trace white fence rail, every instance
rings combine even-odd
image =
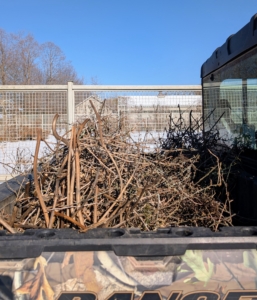
[[[36,129],[41,127],[43,131],[43,137],[50,143],[55,141],[51,135],[51,129],[53,116],[57,113],[61,116],[58,121],[57,127],[60,132],[64,132],[69,129],[70,125],[75,122],[83,119],[88,116],[92,117],[92,110],[89,104],[89,98],[99,104],[105,101],[106,113],[111,114],[115,121],[122,123],[120,125],[135,132],[143,132],[148,131],[161,133],[167,125],[170,113],[175,119],[178,114],[178,104],[183,112],[186,120],[191,109],[196,117],[201,114],[201,105],[202,97],[201,86],[106,86],[74,85],[71,81],[66,85],[55,85],[51,86],[47,85],[21,86],[16,85],[10,86],[0,86],[0,180],[5,180],[30,167],[33,160],[33,154],[35,149]],[[40,148],[41,157],[44,153],[44,147]]]

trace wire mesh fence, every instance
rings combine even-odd
[[[61,116],[58,126],[59,130],[63,128],[67,122],[67,92],[65,91],[40,90],[42,91],[33,90],[33,87],[30,87],[26,90],[17,90],[11,87],[5,86],[0,91],[0,163],[0,179],[4,179],[8,175],[16,175],[17,173],[25,171],[30,168],[33,158],[33,153],[35,149],[36,132],[38,127],[43,129],[43,138],[47,139],[51,141],[51,123],[54,115],[57,111]],[[41,155],[43,155],[43,149],[41,149]]]
[[[59,114],[57,128],[60,134],[64,134],[73,122],[80,122],[86,118],[95,118],[89,100],[93,101],[95,106],[103,105],[102,115],[111,116],[113,125],[122,129],[132,131],[137,139],[141,135],[145,137],[145,133],[149,133],[157,139],[168,125],[169,115],[176,119],[182,111],[184,119],[189,121],[190,110],[195,118],[201,116],[201,104],[202,98],[200,86],[78,86],[68,82],[68,85],[58,86],[0,86],[0,180],[30,169],[35,149],[37,128],[43,128],[43,138],[50,144],[56,142],[52,135],[52,121],[55,114]],[[42,145],[40,151],[40,157],[44,155],[46,148]]]
[[[75,120],[81,120],[87,117],[93,117],[92,107],[90,105],[89,99],[93,100],[95,104],[105,102],[105,108],[103,113],[106,115],[111,115],[115,123],[125,130],[137,133],[142,132],[155,132],[159,133],[163,132],[168,123],[170,114],[174,119],[179,118],[181,111],[184,118],[189,121],[190,112],[192,109],[194,117],[199,117],[201,114],[201,104],[202,98],[200,89],[194,90],[187,90],[185,86],[183,91],[175,88],[172,90],[142,90],[138,89],[124,90],[92,91],[91,93],[80,91],[75,91]]]

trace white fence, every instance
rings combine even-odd
[[[202,97],[201,86],[106,86],[74,85],[69,81],[67,85],[8,86],[0,86],[0,180],[4,180],[30,167],[33,160],[33,154],[35,149],[36,129],[43,128],[43,137],[49,142],[55,142],[51,134],[52,119],[57,112],[60,116],[57,127],[60,132],[64,132],[69,129],[71,124],[92,115],[89,99],[100,103],[105,100],[108,113],[112,114],[113,118],[125,128],[138,132],[143,132],[148,131],[161,133],[167,125],[170,113],[174,117],[178,116],[178,104],[183,112],[185,119],[189,118],[189,113],[191,109],[195,115],[201,115],[201,105]],[[44,147],[40,148],[41,157],[44,153]]]

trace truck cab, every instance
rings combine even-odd
[[[236,149],[240,159],[238,173],[235,177],[234,186],[230,188],[234,199],[233,208],[235,212],[241,219],[250,223],[256,225],[257,215],[257,145],[256,141],[257,133],[257,14],[255,14],[247,24],[236,33],[229,36],[224,44],[216,49],[210,57],[204,63],[201,68],[202,91],[203,97],[203,118],[207,120],[204,123],[204,134],[216,126],[223,141],[228,147]]]

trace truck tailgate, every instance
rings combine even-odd
[[[257,259],[256,244],[257,227],[231,227],[215,233],[205,228],[161,228],[157,232],[143,233],[136,229],[97,229],[82,233],[72,230],[27,230],[22,234],[8,234],[4,231],[0,231],[0,299],[84,299],[91,300],[98,299],[129,300],[136,299],[153,300],[158,299],[181,300],[198,299],[217,300],[221,299],[232,300],[242,298],[257,298]]]

